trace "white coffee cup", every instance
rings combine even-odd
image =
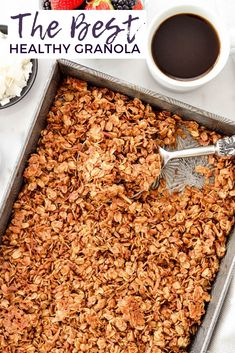
[[[155,17],[150,25],[148,32],[147,49],[147,64],[150,71],[155,80],[163,86],[171,90],[181,92],[193,90],[209,82],[219,74],[224,67],[229,57],[231,45],[229,34],[222,20],[212,11],[205,7],[190,5],[182,5],[180,6],[176,6],[170,7],[155,16]],[[185,13],[197,15],[208,21],[215,29],[218,35],[220,43],[220,52],[216,61],[212,68],[207,72],[199,77],[185,80],[179,80],[170,77],[163,73],[157,66],[153,58],[152,51],[152,43],[153,37],[160,25],[167,19],[178,14],[185,14]]]

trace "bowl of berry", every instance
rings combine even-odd
[[[41,9],[48,10],[77,10],[75,9],[82,10],[144,10],[144,0],[40,0],[40,5]]]

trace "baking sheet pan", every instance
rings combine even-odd
[[[190,120],[194,120],[212,130],[214,130],[226,135],[231,135],[235,134],[235,122],[220,116],[213,114],[146,89],[122,81],[116,78],[86,67],[80,65],[67,60],[58,60],[53,67],[44,92],[43,96],[33,120],[32,125],[17,163],[17,167],[9,183],[0,211],[0,238],[4,233],[10,219],[13,205],[17,197],[23,182],[23,172],[30,154],[35,151],[42,130],[45,126],[46,122],[46,117],[54,98],[58,86],[64,76],[70,75],[79,78],[97,86],[103,86],[127,95],[134,98],[138,98],[147,103],[151,104],[155,109],[166,110],[178,114],[185,119]],[[212,299],[208,306],[202,323],[189,349],[189,353],[206,353],[217,320],[230,282],[235,261],[235,226],[229,237],[226,254],[221,263],[219,272],[213,286],[212,293]]]

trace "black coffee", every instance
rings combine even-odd
[[[185,13],[173,16],[163,22],[154,34],[152,42],[152,54],[155,62],[159,69],[165,74],[173,78],[184,80],[197,78],[212,69],[220,53],[220,43],[218,35],[213,26],[206,20],[199,16]]]

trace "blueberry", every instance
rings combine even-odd
[[[43,4],[43,8],[46,10],[51,10],[51,4],[49,0],[44,0]]]
[[[111,0],[113,6],[115,10],[131,10],[136,3],[136,0]]]

